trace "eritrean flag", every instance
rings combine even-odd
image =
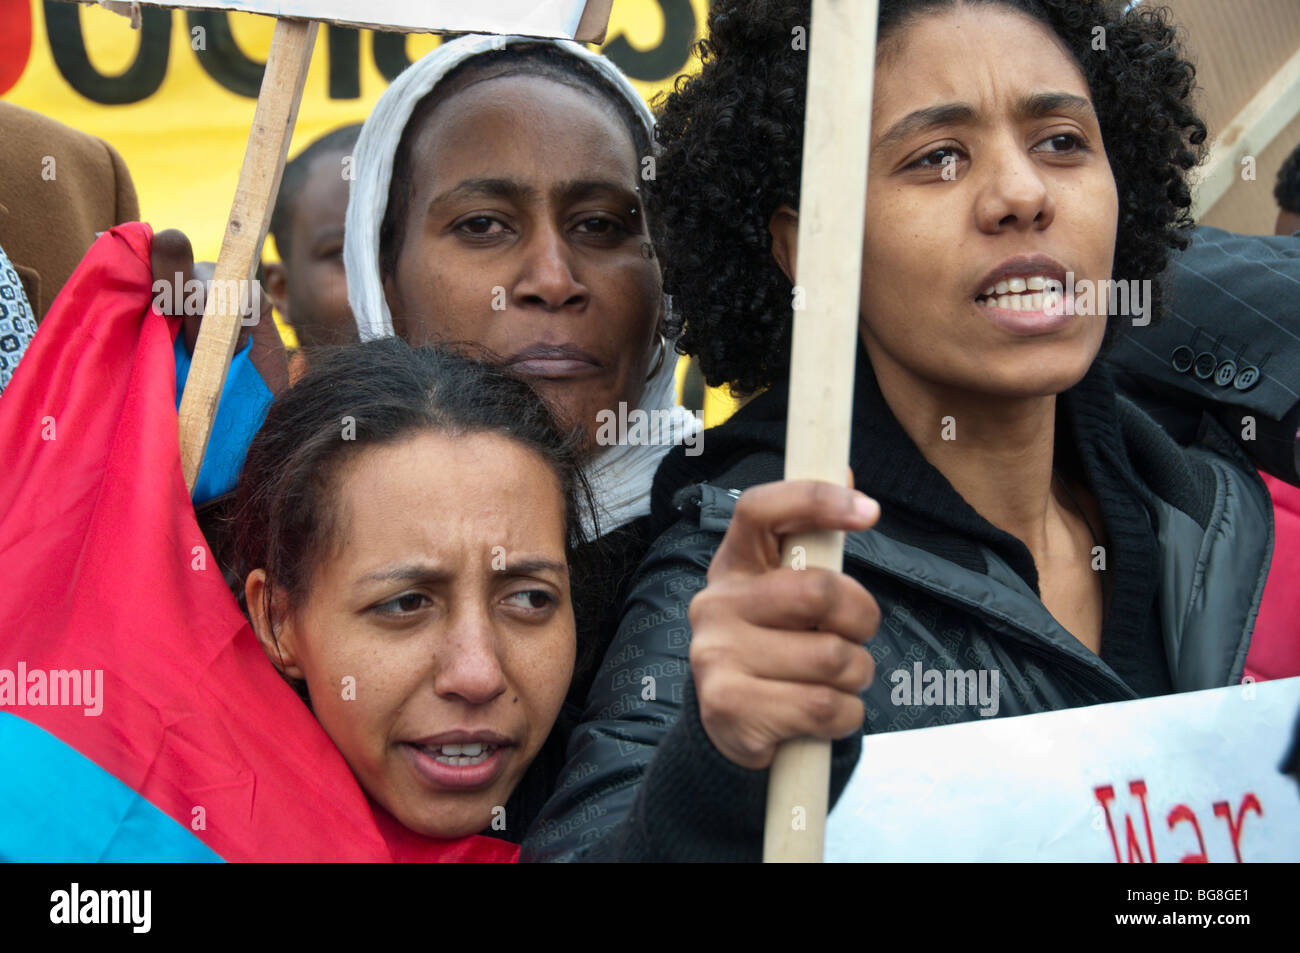
[[[186,492],[179,461],[173,344],[180,322],[151,308],[150,227],[134,222],[101,235],[56,301],[0,401],[0,860],[513,861],[518,848],[483,836],[437,842],[410,832],[369,801],[327,735],[266,659],[210,556]]]

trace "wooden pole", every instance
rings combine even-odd
[[[1297,50],[1213,141],[1206,162],[1196,174],[1192,214],[1198,221],[1221,199],[1236,181],[1242,170],[1241,159],[1248,155],[1258,157],[1300,113],[1300,50]]]
[[[317,21],[277,19],[248,144],[212,284],[213,289],[241,289],[241,294],[208,293],[201,328],[179,410],[181,462],[186,485],[191,494],[198,477],[227,373],[241,328],[241,305],[254,274],[281,179],[318,28]]]
[[[794,313],[785,479],[813,479],[842,484],[848,467],[854,371],[858,332],[858,311],[878,9],[878,0],[813,0],[798,236],[796,303],[802,290],[805,305]],[[812,739],[794,739],[779,747],[770,772],[764,844],[764,862],[820,862],[823,854],[830,771],[830,743]],[[783,564],[840,570],[842,566],[843,532],[795,535],[783,541]]]

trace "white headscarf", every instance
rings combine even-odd
[[[349,301],[362,341],[394,335],[392,319],[386,300],[379,268],[381,226],[386,213],[395,154],[415,106],[456,66],[475,56],[517,44],[547,44],[586,63],[623,96],[643,124],[653,143],[655,123],[651,112],[623,74],[607,59],[574,42],[521,36],[468,35],[445,43],[406,69],[385,91],[364,125],[354,152],[354,174],[346,213],[344,259]],[[599,527],[603,534],[650,512],[650,484],[661,459],[673,445],[691,442],[703,425],[689,412],[675,404],[675,356],[670,343],[661,365],[646,383],[637,410],[667,412],[670,423],[659,435],[658,445],[614,445],[599,450],[584,467],[599,511]]]

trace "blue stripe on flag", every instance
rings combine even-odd
[[[221,858],[190,832],[143,797],[58,738],[16,715],[0,711],[0,860],[30,862],[221,862]]]

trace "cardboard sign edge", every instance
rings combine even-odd
[[[540,38],[557,39],[570,39],[578,42],[598,44],[603,42],[606,35],[613,0],[585,0],[584,7],[577,29],[573,35],[545,35]],[[238,10],[217,2],[169,2],[165,0],[131,0],[103,3],[98,0],[58,0],[64,2],[99,6],[124,16],[134,19],[129,11],[129,7],[137,7],[142,4],[173,9],[200,9],[250,13],[265,16],[272,15],[258,11]],[[336,25],[390,32],[413,33],[465,33],[465,30],[450,30],[431,27],[414,27],[354,20],[331,19],[318,21]]]

